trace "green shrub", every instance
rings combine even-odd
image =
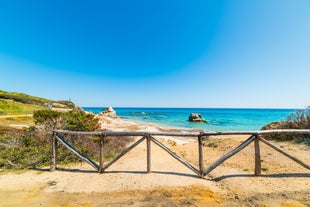
[[[46,165],[49,158],[47,151],[51,151],[49,145],[46,141],[39,137],[34,133],[33,134],[33,129],[29,130],[29,129],[20,130],[18,129],[4,128],[2,127],[0,131],[0,145],[2,148],[0,151],[0,168],[12,169],[16,169],[33,168],[37,166]]]
[[[94,116],[93,114],[87,113],[82,110],[74,110],[67,112],[60,112],[54,111],[47,109],[43,109],[45,110],[41,110],[35,111],[33,116],[35,124],[39,125],[43,125],[46,130],[51,131],[57,129],[63,129],[75,131],[94,131],[100,128],[99,119]]]
[[[86,113],[84,111],[80,110],[72,110],[74,111],[70,111],[64,114],[64,118],[65,122],[66,123],[64,128],[68,130],[77,131],[94,131],[100,128],[99,119],[97,118],[95,118],[94,114]]]
[[[22,130],[18,129],[6,128],[0,127],[0,169],[20,169],[37,168],[43,166],[47,166],[50,164],[51,152],[51,141],[50,137],[45,135],[42,131],[34,127],[26,128]],[[80,153],[98,161],[99,157],[99,138],[91,136],[65,136],[65,139],[80,152]],[[104,156],[106,160],[108,160],[114,157],[124,149],[131,140],[130,136],[126,138],[122,137],[110,137],[105,139],[105,147]],[[79,158],[61,144],[59,144],[57,155],[57,163],[61,164],[65,164],[77,162],[81,162],[81,159]]]
[[[307,108],[303,110],[299,110],[294,113],[290,115],[286,118],[286,121],[278,122],[273,122],[262,127],[262,130],[283,129],[310,129],[310,107]],[[271,134],[269,135],[265,135],[263,136],[267,139],[271,139],[279,141],[292,141],[298,143],[304,143],[308,145],[310,145],[310,135],[308,134]]]
[[[5,160],[2,158],[0,158],[0,168],[3,168],[5,165]]]
[[[86,113],[81,110],[75,110],[68,112],[58,112],[47,109],[35,111],[33,118],[37,126],[23,129],[15,129],[6,127],[0,127],[0,168],[5,169],[16,169],[35,168],[49,165],[51,156],[51,144],[52,130],[57,129],[64,129],[78,131],[94,131],[99,129],[99,120],[92,114]],[[65,139],[81,153],[97,161],[99,157],[99,138],[92,136],[80,136],[66,135]],[[104,153],[105,159],[110,159],[112,158],[124,149],[131,140],[131,138],[107,137],[105,139],[105,149]],[[64,164],[81,161],[79,158],[61,144],[59,144],[57,156],[57,163]]]

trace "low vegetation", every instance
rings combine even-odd
[[[21,103],[28,104],[43,105],[45,103],[51,102],[50,100],[33,96],[28,95],[23,93],[12,92],[8,92],[0,90],[0,98],[3,99],[13,100],[13,101]]]
[[[36,133],[34,127],[27,129],[17,129],[0,127],[0,168],[4,169],[18,169],[29,168],[34,167],[41,164],[46,164],[48,161],[48,153],[49,149],[47,140]]]
[[[35,111],[33,118],[37,126],[21,129],[16,129],[5,127],[0,127],[0,169],[14,169],[37,168],[37,167],[49,165],[51,153],[51,138],[54,129],[64,129],[78,131],[92,131],[99,130],[99,121],[93,114],[87,113],[81,110],[74,110],[67,112],[59,112],[46,109]],[[78,151],[96,160],[99,158],[99,138],[90,136],[66,136],[66,140],[72,144]],[[123,139],[105,138],[106,145],[105,158],[112,158],[125,147],[130,139]],[[57,156],[57,162],[64,164],[81,161],[81,160],[64,147],[60,145]]]
[[[25,104],[13,101],[14,100],[10,100],[0,99],[0,116],[3,115],[21,115],[32,114],[34,110],[43,109],[43,106],[33,105],[29,104]]]
[[[288,116],[286,120],[281,122],[274,122],[267,125],[262,128],[262,130],[279,129],[310,129],[310,105],[309,107],[303,110],[299,110],[292,114]],[[273,139],[279,141],[292,141],[296,143],[303,143],[309,145],[310,145],[310,135],[308,134],[277,134],[275,135],[265,135],[265,138],[269,139]]]

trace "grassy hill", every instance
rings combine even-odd
[[[47,104],[52,106],[56,108],[71,109],[75,107],[74,103],[70,101],[55,101],[47,99],[16,92],[8,92],[0,90],[0,115],[17,115],[32,114],[34,110],[39,109],[45,107]]]
[[[33,125],[33,120],[32,115],[35,110],[46,108],[48,106],[57,109],[64,109],[62,110],[72,109],[76,107],[74,103],[70,101],[55,101],[47,99],[16,92],[7,92],[0,89],[0,126],[26,126]]]
[[[0,116],[3,115],[21,115],[32,114],[34,110],[41,109],[43,108],[43,105],[27,104],[14,101],[15,100],[0,99]]]
[[[8,92],[0,90],[0,99],[12,100],[19,103],[27,104],[42,105],[42,106],[46,103],[53,102],[53,101],[43,98],[32,96],[23,93],[13,92]]]
[[[18,103],[26,104],[30,104],[40,106],[44,106],[44,104],[57,104],[62,107],[71,109],[75,107],[75,105],[73,102],[69,101],[57,101],[51,100],[44,98],[33,96],[27,94],[15,92],[8,92],[1,90],[0,91],[0,99],[5,100],[11,100]]]

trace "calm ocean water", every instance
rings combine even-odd
[[[262,126],[272,122],[285,120],[287,116],[296,111],[298,109],[249,109],[209,108],[114,108],[118,116],[120,116],[126,119],[135,120],[169,126],[191,128],[195,128],[210,131],[237,131],[260,130]],[[209,123],[193,123],[188,121],[188,117],[190,113],[200,113]],[[90,111],[94,113],[100,113],[105,107],[82,107],[86,111]]]

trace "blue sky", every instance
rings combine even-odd
[[[96,1],[22,0],[0,0],[0,89],[8,91],[16,91],[57,100],[61,99],[66,100],[70,99],[80,106],[160,107],[233,107],[266,108],[302,108],[310,105],[310,0],[263,0],[259,1],[243,0],[193,0],[189,1],[167,0]]]

